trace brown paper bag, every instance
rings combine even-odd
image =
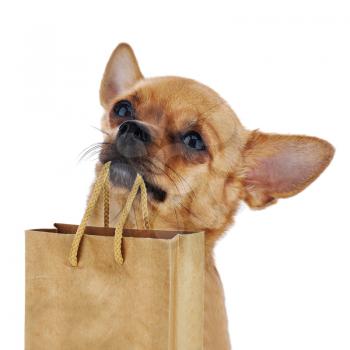
[[[38,229],[26,231],[26,301],[25,350],[203,350],[204,268],[204,233],[123,229],[126,218],[139,187],[141,187],[141,198],[145,198],[146,192],[143,182],[134,185],[116,229],[85,226],[93,208],[108,174],[107,165],[95,185],[88,207],[80,226],[55,223],[55,229]],[[147,223],[147,212],[143,204],[144,216]]]

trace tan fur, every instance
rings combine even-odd
[[[214,245],[233,221],[233,217],[241,200],[245,200],[252,208],[260,208],[301,191],[309,184],[327,167],[334,153],[333,147],[324,140],[305,136],[299,136],[264,134],[257,131],[250,132],[244,128],[233,111],[219,95],[209,88],[193,80],[175,77],[168,77],[144,79],[141,73],[132,50],[127,44],[120,44],[113,53],[107,66],[101,86],[101,102],[105,110],[102,122],[102,130],[107,133],[104,142],[113,143],[122,120],[117,120],[111,111],[116,101],[127,99],[133,103],[137,112],[137,119],[149,127],[156,142],[148,147],[148,153],[160,170],[152,173],[152,181],[167,190],[168,196],[164,202],[149,201],[152,228],[167,229],[205,230],[206,234],[205,338],[205,350],[230,349],[222,285],[212,255]],[[200,133],[208,146],[208,153],[195,155],[190,159],[184,156],[179,148],[171,142],[170,134],[193,129]],[[113,187],[111,201],[112,225],[115,220],[129,190]],[[137,204],[126,226],[140,228],[142,223]],[[93,224],[102,225],[102,202],[93,220]],[[98,172],[102,166],[99,162],[96,168]]]

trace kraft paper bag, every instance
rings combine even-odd
[[[142,178],[138,176],[117,224],[117,228],[87,226],[88,218],[105,186],[108,175],[109,164],[107,164],[96,183],[81,225],[55,224],[55,229],[36,229],[26,231],[26,289],[25,350],[199,350],[203,349],[204,299],[204,233],[148,230],[148,222],[146,190]],[[141,189],[141,200],[146,226],[145,230],[122,229],[139,188]]]

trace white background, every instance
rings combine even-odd
[[[273,132],[310,134],[324,138],[334,144],[337,150],[332,164],[319,179],[301,194],[262,211],[250,211],[243,205],[238,214],[235,225],[217,247],[217,263],[224,283],[232,344],[234,350],[350,350],[350,235],[349,223],[350,149],[350,10],[347,1],[302,0],[286,1],[282,0],[194,1],[61,1],[7,1],[0,4],[0,119],[1,164],[0,311],[0,349],[23,349],[24,297],[24,229],[50,226],[56,221],[76,223],[80,220],[89,186],[93,177],[94,160],[78,162],[80,152],[86,147],[101,140],[101,134],[90,126],[98,127],[102,111],[98,99],[99,83],[107,60],[114,47],[121,41],[128,41],[134,48],[145,76],[180,75],[196,79],[214,88],[229,101],[245,126]]]

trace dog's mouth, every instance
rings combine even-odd
[[[156,201],[160,202],[164,202],[167,196],[167,192],[158,186],[151,182],[145,171],[142,171],[141,167],[136,164],[132,164],[126,159],[122,158],[118,158],[111,161],[110,174],[110,180],[113,186],[119,187],[123,187],[129,189],[133,186],[135,179],[137,174],[140,174],[144,179],[148,194]]]

